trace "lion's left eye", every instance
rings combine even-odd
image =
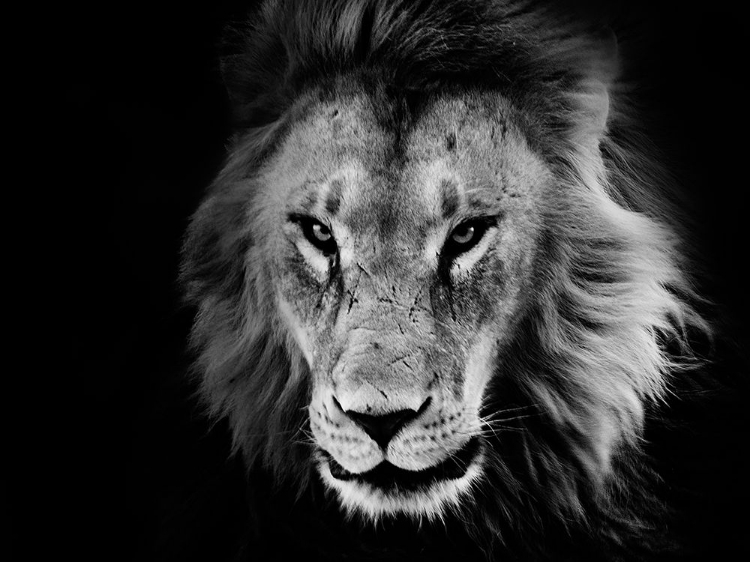
[[[337,246],[330,228],[317,220],[307,217],[298,217],[297,219],[301,226],[305,238],[314,246],[322,252],[327,255],[335,254],[337,250]]]
[[[449,256],[455,256],[471,249],[481,240],[490,225],[489,221],[485,219],[474,219],[462,223],[453,229],[446,242],[443,252]]]

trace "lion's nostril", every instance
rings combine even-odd
[[[418,410],[407,409],[397,411],[382,415],[373,415],[352,411],[344,412],[367,433],[381,448],[385,449],[390,441],[397,432],[410,421],[420,415],[426,408],[429,404],[430,400],[429,397]]]

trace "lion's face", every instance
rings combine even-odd
[[[377,517],[391,512],[433,516],[462,495],[482,473],[482,400],[498,354],[513,332],[514,320],[524,305],[540,222],[536,203],[550,182],[548,170],[527,147],[503,103],[489,96],[442,97],[427,104],[412,123],[398,123],[396,109],[363,94],[354,93],[328,99],[300,102],[292,114],[287,135],[262,168],[260,180],[265,187],[254,202],[253,241],[274,259],[262,265],[272,287],[281,327],[305,357],[311,376],[310,422],[319,472],[347,508]]]

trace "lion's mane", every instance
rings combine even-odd
[[[526,2],[366,0],[278,1],[267,3],[248,26],[231,32],[222,66],[239,126],[224,166],[191,223],[184,247],[182,278],[188,301],[198,308],[192,335],[200,392],[212,416],[228,418],[235,445],[249,468],[270,474],[274,482],[302,499],[316,487],[305,415],[310,393],[306,363],[280,326],[270,287],[262,285],[263,258],[255,253],[245,218],[255,214],[253,171],[283,135],[288,125],[286,111],[301,92],[345,74],[383,83],[410,99],[450,86],[496,91],[534,122],[524,123],[530,144],[556,175],[560,196],[545,203],[543,236],[536,265],[533,306],[526,310],[514,340],[502,351],[483,412],[506,427],[492,442],[486,477],[476,492],[476,501],[455,516],[461,528],[479,540],[485,551],[501,547],[517,553],[540,553],[556,547],[544,538],[554,534],[594,545],[612,558],[626,552],[656,552],[672,547],[665,528],[668,517],[660,482],[645,451],[644,423],[657,417],[680,380],[703,367],[691,345],[696,339],[711,340],[711,327],[701,316],[681,219],[674,205],[673,178],[660,166],[658,154],[630,115],[625,94],[618,89],[616,57],[608,38],[575,27]],[[592,100],[603,86],[610,101],[606,124],[596,122]]]

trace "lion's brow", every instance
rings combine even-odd
[[[465,204],[471,209],[476,212],[482,212],[490,214],[495,214],[500,213],[499,204],[499,198],[494,189],[490,189],[488,193],[488,188],[483,188],[479,189],[468,190],[464,192]]]
[[[330,182],[329,187],[324,196],[324,207],[327,213],[331,215],[336,215],[339,211],[343,189],[343,182],[339,179],[335,179]]]
[[[298,199],[295,197],[302,208],[300,211],[311,212],[316,208],[319,196],[318,191],[318,184],[311,180],[305,180],[298,189],[299,193]]]
[[[460,197],[459,188],[455,181],[445,179],[440,182],[441,208],[442,214],[444,218],[449,218],[453,216],[457,213],[460,203]]]
[[[488,193],[486,189],[472,189],[464,191],[459,183],[450,179],[443,179],[440,183],[439,187],[441,202],[441,210],[443,218],[448,219],[457,215],[463,206],[467,207],[468,211],[490,214],[496,214],[498,211],[498,197],[493,193]]]
[[[293,204],[298,213],[307,214],[316,214],[316,209],[324,209],[326,213],[332,216],[336,215],[339,210],[344,187],[341,179],[334,179],[329,182],[311,179],[307,179],[299,186],[298,191],[299,195],[295,199],[296,203]]]

